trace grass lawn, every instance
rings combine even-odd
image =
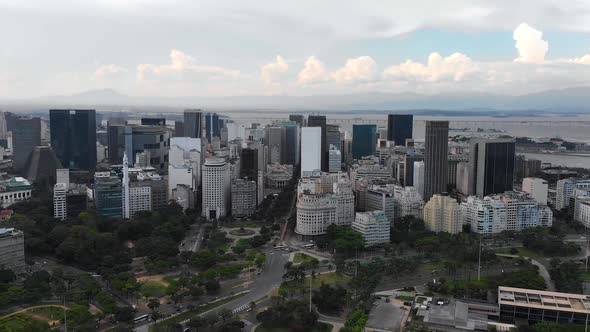
[[[431,263],[428,263],[421,265],[421,269],[422,269],[426,271],[438,270],[443,269],[444,265],[442,262],[435,262]]]
[[[149,281],[142,284],[141,287],[140,291],[143,296],[147,298],[158,298],[164,296],[166,293],[166,288],[162,283],[158,282]]]
[[[400,295],[395,298],[403,301],[412,301],[416,298],[412,296]]]
[[[319,288],[322,284],[337,285],[343,285],[350,281],[351,277],[345,275],[338,272],[333,272],[331,273],[316,275],[312,282],[312,288],[315,289]],[[309,285],[309,277],[306,277],[305,281],[297,283],[292,281],[287,283],[283,282],[280,287],[281,290],[293,293],[301,291],[303,289],[308,289]]]
[[[324,323],[320,322],[318,322],[314,328],[308,330],[306,331],[313,332],[327,332],[332,331],[333,327],[331,324]],[[287,328],[267,328],[260,326],[256,328],[255,332],[290,332],[291,330]]]
[[[29,310],[24,313],[27,314],[31,314],[42,317],[46,318],[48,320],[60,320],[63,318],[64,314],[64,310],[63,308],[53,307],[43,307],[41,308],[34,308]]]
[[[524,247],[515,247],[514,249],[518,250],[517,251],[516,255],[523,256],[521,257],[526,257],[535,259],[544,257],[540,254]],[[499,254],[505,254],[514,255],[511,251],[512,248],[497,248],[495,252]]]
[[[250,236],[255,234],[256,232],[252,230],[248,229],[242,229],[238,228],[236,229],[231,229],[229,232],[230,235],[237,236]]]
[[[298,264],[311,262],[315,260],[317,261],[317,259],[306,254],[302,253],[295,253],[293,261],[294,264]]]
[[[178,323],[187,319],[189,319],[197,315],[210,310],[218,307],[222,305],[230,302],[244,295],[245,294],[237,294],[228,298],[197,307],[194,310],[185,312],[170,318],[159,321],[157,324],[150,326],[149,330],[150,332],[163,331],[169,331],[170,326],[173,326]]]
[[[590,280],[590,272],[586,272],[588,273],[583,273],[582,276],[583,280]]]
[[[34,319],[23,314],[17,314],[0,320],[0,331],[19,332],[27,332],[33,329],[33,325],[37,327],[42,326],[43,322]]]

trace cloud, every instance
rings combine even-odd
[[[114,78],[128,72],[126,68],[118,66],[114,64],[105,64],[107,65],[102,65],[97,68],[93,74],[93,78],[96,79],[101,80]]]
[[[477,71],[477,66],[467,55],[460,53],[454,53],[446,57],[442,57],[439,53],[434,52],[429,55],[426,65],[412,60],[407,60],[401,64],[392,66],[386,69],[383,73],[383,77],[398,80],[434,82],[445,80],[460,81],[467,76]]]
[[[516,62],[529,63],[543,63],[545,60],[545,56],[548,50],[548,42],[542,39],[543,33],[525,23],[521,23],[513,32],[513,37],[516,42],[515,46],[519,55],[515,60]]]
[[[305,84],[311,84],[326,81],[329,77],[328,72],[325,66],[319,59],[314,56],[310,56],[304,63],[304,68],[299,72],[297,82],[302,85]]]
[[[139,64],[137,67],[137,76],[138,80],[142,81],[159,78],[174,78],[184,80],[191,80],[196,78],[217,79],[234,79],[238,77],[240,73],[239,71],[217,66],[204,66],[195,64],[195,59],[179,50],[173,49],[170,53],[170,64],[159,65],[149,64]]]
[[[361,81],[368,81],[373,79],[375,71],[376,63],[370,56],[362,56],[352,59],[348,59],[345,65],[341,68],[337,70],[331,75],[334,81],[338,83]]]
[[[275,77],[279,76],[288,72],[289,66],[285,61],[284,58],[277,54],[276,58],[276,62],[269,63],[261,67],[261,77],[265,84],[273,84]]]
[[[590,65],[590,54],[587,54],[579,58],[570,59],[568,62],[570,62],[578,64]]]

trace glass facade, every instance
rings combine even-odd
[[[405,145],[406,139],[411,139],[413,135],[413,115],[401,114],[388,114],[387,131],[387,140],[394,142],[395,146],[401,145]]]
[[[50,123],[51,145],[56,155],[61,162],[64,168],[84,170],[95,170],[97,160],[96,143],[96,110],[50,110]]]
[[[376,125],[353,125],[353,133],[352,150],[352,154],[354,159],[360,159],[365,156],[369,156],[374,154],[376,149],[376,144],[377,140],[376,133]]]

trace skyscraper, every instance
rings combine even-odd
[[[183,120],[184,135],[185,137],[198,138],[202,138],[202,127],[203,121],[202,114],[200,109],[184,110],[184,122]]]
[[[305,117],[304,115],[292,114],[290,115],[289,116],[289,120],[294,122],[298,124],[300,128],[305,126]]]
[[[354,159],[360,159],[365,156],[369,156],[374,154],[376,149],[376,125],[353,125],[352,153]]]
[[[328,153],[326,123],[326,116],[318,115],[308,115],[308,127],[321,127],[321,142],[320,146],[321,150],[321,171],[328,171]]]
[[[22,172],[25,167],[26,162],[35,146],[39,146],[41,143],[41,122],[40,118],[37,117],[33,118],[20,118],[14,119],[13,130],[12,128],[13,151],[13,168],[18,172]]]
[[[248,147],[241,150],[240,163],[241,168],[240,177],[248,179],[248,180],[257,181],[258,175],[258,156],[259,150],[252,148]]]
[[[213,137],[221,137],[220,132],[222,125],[220,125],[220,119],[218,114],[216,113],[209,113],[205,114],[205,121],[206,135],[209,142],[212,142]]]
[[[321,140],[322,132],[320,127],[302,127],[301,170],[301,175],[303,176],[317,170],[321,170],[322,150]]]
[[[54,109],[50,111],[50,124],[51,146],[64,168],[84,170],[95,170],[97,161],[96,136],[96,110],[80,110]]]
[[[284,121],[280,122],[276,122],[275,125],[279,126],[284,128],[285,132],[285,139],[283,149],[283,164],[296,165],[300,164],[300,127],[296,122],[292,121]]]
[[[208,220],[215,219],[226,216],[231,205],[230,194],[231,196],[230,175],[229,163],[228,165],[223,158],[212,157],[206,159],[205,163],[202,168],[202,213]]]
[[[449,121],[426,121],[425,128],[425,142],[424,165],[424,201],[428,202],[431,197],[435,194],[439,194],[447,191],[448,177],[448,135]]]
[[[470,170],[469,174],[470,178],[469,183],[471,187],[470,194],[474,194],[481,197],[493,194],[498,194],[513,190],[515,156],[515,141],[512,139],[495,139],[473,138],[470,141],[470,158],[469,162]]]
[[[405,145],[405,141],[412,138],[413,130],[413,115],[405,114],[388,114],[387,135],[387,140],[394,142],[395,145]]]
[[[284,156],[286,148],[286,131],[285,127],[277,126],[271,126],[266,128],[266,140],[265,144],[268,146],[269,152],[268,162],[272,164],[272,163],[276,163],[283,164],[285,159]]]
[[[97,214],[101,216],[114,217],[123,217],[123,193],[121,181],[115,173],[107,172],[96,172],[94,178],[94,198]]]

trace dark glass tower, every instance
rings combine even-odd
[[[96,144],[96,110],[50,110],[50,123],[51,145],[56,155],[64,168],[84,170],[90,171],[95,169],[97,161]]]
[[[17,118],[12,121],[14,121],[12,130],[13,148],[13,168],[18,172],[22,174],[26,165],[27,160],[32,152],[34,147],[41,145],[41,122],[40,118],[37,117],[33,118]]]
[[[305,125],[305,117],[304,115],[292,114],[290,115],[289,116],[289,120],[295,122],[300,126],[298,127],[304,127]]]
[[[425,128],[425,141],[424,164],[424,201],[428,202],[431,197],[435,194],[443,193],[447,191],[448,175],[448,135],[449,121],[426,121]]]
[[[388,114],[387,133],[387,141],[393,141],[396,146],[401,146],[405,145],[406,139],[411,139],[413,135],[413,115],[401,114]]]
[[[202,124],[203,120],[201,110],[184,110],[184,120],[183,122],[184,134],[185,137],[198,138],[202,138]]]
[[[515,141],[512,139],[486,139],[472,138],[470,142],[469,178],[470,194],[474,194],[481,197],[488,195],[502,193],[513,190],[515,155]]]
[[[352,155],[354,159],[360,159],[365,156],[369,156],[374,154],[376,149],[377,136],[376,135],[376,125],[353,125]]]
[[[246,178],[249,180],[258,182],[258,150],[253,148],[245,148],[241,150],[240,165],[241,165],[240,176],[242,178]]]
[[[205,115],[205,119],[206,125],[205,123],[207,138],[210,142],[211,141],[213,137],[221,137],[220,134],[220,128],[221,130],[219,115],[215,113],[208,113]]]
[[[329,172],[328,165],[328,152],[327,141],[326,120],[326,116],[318,115],[308,115],[308,127],[321,127],[321,161],[322,171]]]

